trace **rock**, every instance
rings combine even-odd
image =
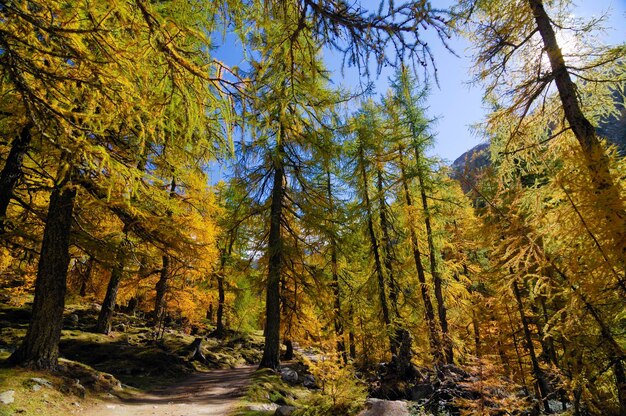
[[[427,399],[434,393],[434,387],[430,384],[418,384],[410,388],[409,394],[412,401],[417,401]]]
[[[34,392],[41,390],[42,386],[39,384],[35,384],[31,387],[32,391],[36,391]]]
[[[276,409],[274,415],[279,416],[290,416],[296,409],[296,407],[292,406],[281,406]]]
[[[86,392],[86,391],[85,387],[81,385],[79,380],[77,378],[74,383],[70,385],[65,385],[67,384],[62,385],[59,389],[59,391],[65,394],[72,394],[76,395],[81,398],[85,398]]]
[[[317,387],[315,379],[313,375],[307,374],[309,375],[305,375],[303,379],[303,386],[310,389],[313,389]]]
[[[251,404],[247,406],[246,405],[246,409],[252,412],[269,412],[276,411],[279,407],[279,406],[273,403],[268,404],[262,403],[254,403],[256,404]]]
[[[291,384],[295,384],[298,380],[298,376],[297,372],[293,370],[288,368],[285,368],[281,370],[281,379]]]
[[[14,402],[14,395],[15,391],[13,390],[9,390],[4,392],[0,393],[0,402],[4,404],[10,404]]]
[[[29,379],[29,380],[37,385],[48,387],[52,388],[53,386],[51,382],[43,378],[33,377]]]
[[[274,403],[280,406],[288,405],[287,404],[286,399],[282,395],[278,395],[274,397],[270,397],[270,400]]]
[[[366,402],[368,408],[357,415],[360,416],[410,416],[411,414],[409,410],[407,402],[401,401],[394,401],[374,399],[368,399]]]
[[[85,398],[86,394],[86,390],[85,387],[80,384],[80,380],[76,378],[75,383],[72,387],[72,392],[81,398]]]

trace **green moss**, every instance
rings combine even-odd
[[[297,386],[292,386],[282,381],[278,374],[268,369],[262,369],[256,371],[252,376],[251,382],[235,416],[272,415],[275,411],[257,411],[249,410],[250,405],[259,404],[267,404],[274,403],[280,405],[298,406],[299,401],[311,394],[308,390]]]
[[[0,415],[31,415],[64,416],[77,410],[91,405],[96,400],[95,396],[82,399],[70,393],[61,393],[60,388],[72,381],[49,373],[13,368],[0,368],[0,392],[11,390],[15,391],[13,403],[6,405],[0,404]],[[29,380],[33,377],[44,378],[52,383],[53,387],[43,387],[35,392],[32,387],[35,383]]]
[[[189,347],[196,337],[167,328],[162,340],[155,341],[153,337],[154,329],[146,326],[145,320],[123,314],[115,313],[113,321],[113,328],[122,323],[126,326],[124,332],[114,331],[107,335],[91,332],[96,322],[98,313],[92,303],[81,305],[67,305],[65,312],[65,325],[61,335],[60,350],[61,356],[76,363],[83,363],[99,371],[111,374],[125,385],[145,390],[169,385],[187,377],[193,372],[206,371],[215,368],[229,368],[252,362],[258,362],[263,344],[262,334],[245,334],[229,332],[229,338],[222,340],[209,338],[203,340],[203,351],[210,361],[209,365],[188,361]],[[0,347],[4,346],[17,347],[25,334],[30,317],[30,308],[11,306],[0,304],[0,321],[11,323],[0,330]],[[70,324],[69,315],[77,314],[79,318],[77,326]],[[11,354],[6,351],[0,352],[0,359],[6,359]],[[125,388],[123,392],[116,392],[117,395],[124,395],[133,389]]]

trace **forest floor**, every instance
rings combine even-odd
[[[256,367],[252,366],[245,366],[231,369],[222,369],[196,374],[173,385],[158,389],[126,399],[117,399],[102,403],[88,409],[84,413],[93,416],[185,416],[189,415],[206,416],[226,415],[233,411],[240,399],[245,393],[246,388]]]
[[[60,370],[54,373],[7,367],[4,362],[19,344],[26,332],[30,318],[29,305],[13,306],[0,303],[0,416],[58,416],[77,415],[100,416],[200,416],[221,415],[254,416],[283,414],[283,409],[303,408],[328,402],[320,396],[319,389],[303,386],[303,377],[309,373],[305,361],[314,361],[319,358],[316,352],[296,348],[299,359],[283,362],[284,368],[299,373],[298,384],[287,383],[281,379],[281,375],[271,371],[255,371],[262,354],[263,339],[261,332],[241,333],[230,331],[225,339],[212,338],[209,325],[199,329],[191,336],[189,328],[172,323],[156,338],[154,328],[148,327],[143,317],[119,313],[115,314],[112,333],[105,335],[92,332],[97,316],[97,304],[69,305],[66,310],[60,346]],[[406,403],[383,400],[369,400],[361,416],[405,416],[411,414]],[[194,360],[191,345],[201,337],[203,361]],[[350,414],[355,414],[363,407],[361,402],[349,402]],[[325,412],[334,415],[347,413]]]
[[[69,305],[66,310],[60,346],[60,370],[54,373],[7,367],[4,362],[19,344],[26,331],[30,317],[30,309],[27,305],[15,306],[0,303],[0,416],[27,415],[63,416],[73,414],[104,416],[109,415],[224,415],[230,412],[245,393],[262,351],[262,336],[255,333],[248,334],[229,332],[224,340],[210,337],[210,327],[203,328],[199,334],[189,335],[189,329],[172,324],[155,340],[153,328],[148,327],[144,319],[116,312],[113,323],[114,331],[107,335],[91,332],[97,318],[97,309],[95,304]],[[206,359],[203,363],[192,359],[190,346],[197,337],[202,338],[202,351]]]

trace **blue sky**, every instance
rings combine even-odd
[[[470,70],[472,62],[468,42],[463,39],[455,38],[449,43],[458,56],[453,55],[435,40],[430,42],[438,71],[439,87],[432,85],[431,94],[428,100],[429,116],[438,118],[436,143],[431,153],[451,163],[463,153],[483,140],[471,132],[469,127],[484,120],[486,112],[482,105],[482,91],[480,86],[470,86],[471,77]],[[605,12],[610,11],[609,19],[605,23],[606,31],[599,39],[608,44],[626,43],[626,0],[580,0],[575,2],[571,12],[577,17],[599,16]],[[358,78],[357,70],[345,70],[345,77],[341,77],[341,62],[338,54],[325,50],[326,63],[334,73],[334,81],[346,85],[355,85]],[[388,87],[388,79],[394,70],[387,69],[374,81],[377,93],[384,94]],[[454,2],[432,0],[433,7],[444,7]]]
[[[453,38],[449,44],[458,56],[452,54],[433,37],[430,43],[438,71],[439,87],[432,85],[430,96],[427,103],[429,116],[438,118],[435,130],[437,131],[436,143],[431,153],[446,161],[451,162],[463,153],[479,143],[482,139],[471,132],[470,126],[484,120],[486,112],[482,105],[482,92],[480,86],[471,86],[470,68],[472,63],[470,56],[469,44],[463,39]],[[608,45],[626,42],[626,0],[577,0],[571,12],[577,17],[590,17],[610,13],[604,25],[607,31],[600,35],[600,40]],[[343,75],[341,69],[341,55],[329,49],[324,49],[324,59],[328,68],[332,74],[332,81],[337,85],[354,88],[358,86],[360,78],[356,68],[344,68]],[[241,65],[241,48],[233,44],[235,37],[229,34],[224,40],[217,40],[222,44],[217,50],[217,56],[228,65]],[[381,75],[372,79],[377,94],[382,95],[388,88],[388,79],[393,73],[393,68],[384,68]],[[455,2],[448,0],[433,0],[433,7],[443,8]],[[362,0],[363,4],[378,4],[378,0]]]

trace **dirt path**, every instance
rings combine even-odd
[[[244,392],[244,388],[249,383],[250,378],[256,367],[248,366],[231,369],[217,370],[195,375],[181,382],[169,387],[155,390],[140,396],[125,400],[102,404],[88,411],[89,416],[216,416],[228,415]]]

